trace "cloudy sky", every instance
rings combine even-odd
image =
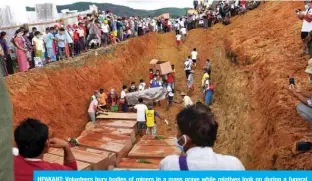
[[[177,7],[182,8],[187,7],[191,7],[192,5],[193,0],[81,0],[82,1],[102,3],[109,3],[127,6],[132,8],[141,9],[145,9],[150,10],[162,8],[167,7]],[[1,3],[3,7],[3,5],[14,5],[18,4],[20,6],[34,6],[34,4],[51,3],[51,2],[56,4],[59,5],[69,4],[74,2],[78,2],[79,0],[9,0]]]

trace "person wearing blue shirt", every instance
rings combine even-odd
[[[53,34],[54,30],[54,27],[51,27],[49,30],[49,31],[45,39],[44,38],[45,42],[47,51],[48,62],[54,61],[56,60],[52,60],[52,56],[53,57],[55,56],[53,50],[53,42],[54,38],[55,38]]]
[[[59,34],[56,35],[57,42],[58,54],[58,58],[59,60],[63,60],[65,55],[65,51],[66,39],[65,30],[64,28],[60,28]]]

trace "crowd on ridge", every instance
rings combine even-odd
[[[222,22],[226,25],[230,23],[229,18],[234,15],[246,12],[246,1],[241,1],[239,6],[235,6],[234,1],[220,1],[218,5],[214,8],[207,6],[208,2],[194,0],[194,10],[181,17],[169,18],[161,16],[157,18],[147,17],[123,17],[117,16],[109,11],[103,12],[99,11],[92,14],[88,14],[84,17],[80,16],[77,17],[77,22],[73,24],[66,24],[63,22],[57,23],[53,26],[45,28],[45,32],[41,32],[35,27],[31,28],[26,24],[17,29],[13,37],[9,37],[5,31],[0,33],[0,71],[3,76],[12,75],[16,70],[16,63],[19,72],[23,72],[33,68],[41,67],[52,62],[63,60],[72,57],[78,56],[82,53],[94,48],[103,47],[123,41],[133,37],[141,36],[151,32],[162,32],[181,31],[181,35],[186,35],[188,31],[200,27],[208,28],[217,23]],[[16,57],[16,62],[12,57]]]

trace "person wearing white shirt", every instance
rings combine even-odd
[[[186,58],[184,65],[184,69],[186,74],[186,79],[188,79],[188,77],[192,68],[191,69],[192,65],[192,61],[190,55],[187,60]]]
[[[174,94],[172,89],[171,86],[167,86],[167,93],[169,106],[171,106],[173,104],[174,98]]]
[[[181,27],[181,31],[180,29],[182,35],[182,39],[183,38],[187,36],[187,30],[184,26],[182,29]]]
[[[302,27],[301,32],[301,38],[303,41],[303,54],[308,54],[308,41],[307,37],[309,36],[309,32],[312,31],[312,5],[311,1],[305,4],[305,14],[306,14],[303,19]]]
[[[108,20],[104,20],[104,24],[102,24],[101,29],[101,30],[103,33],[102,38],[103,36],[103,42],[104,46],[107,46],[108,44],[109,36],[110,28],[108,24]]]
[[[161,160],[160,165],[160,170],[180,170],[184,171],[191,170],[246,170],[240,160],[233,156],[225,155],[218,154],[213,151],[213,147],[217,136],[218,124],[215,119],[214,115],[208,107],[201,103],[196,103],[196,105],[191,106],[184,109],[177,115],[177,146],[185,156],[179,155],[170,155]]]
[[[176,35],[176,42],[178,47],[179,47],[181,42],[182,36],[180,33]]]
[[[138,91],[144,91],[146,88],[146,84],[142,78],[140,81],[139,87],[138,85]]]
[[[137,119],[138,125],[137,123],[138,131],[142,137],[146,128],[146,118],[145,114],[146,110],[148,110],[147,106],[144,104],[143,103],[143,98],[139,98],[138,101],[139,103],[134,106],[134,109],[138,110],[137,111]]]
[[[194,65],[194,67],[196,67],[196,63],[198,54],[196,49],[195,47],[191,53],[192,61]]]
[[[127,86],[124,85],[122,88],[123,90],[121,92],[120,103],[122,107],[122,111],[125,112],[126,112],[128,111],[128,107],[126,102],[126,98]]]
[[[182,97],[183,101],[184,107],[192,106],[193,104],[193,102],[190,97],[185,94],[187,93],[181,92],[180,95]]]

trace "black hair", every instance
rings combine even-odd
[[[153,71],[153,69],[150,69],[150,71]]]
[[[172,63],[171,67],[174,68],[175,67]]]
[[[131,82],[131,85],[135,84],[135,82]]]
[[[35,27],[33,27],[32,30],[33,31],[37,30],[37,28]]]
[[[156,72],[160,72],[160,70],[156,70]]]
[[[138,101],[139,103],[143,103],[143,98],[139,98]]]
[[[44,30],[49,31],[50,31],[50,28],[48,27]]]
[[[128,88],[127,87],[126,85],[125,85],[124,84],[122,88],[123,90]]]
[[[16,143],[19,150],[19,153],[22,157],[27,158],[33,158],[37,157],[41,154],[43,153],[47,139],[48,141],[49,131],[48,127],[46,124],[42,123],[38,120],[30,118],[27,118],[27,119],[21,122],[16,128],[14,132],[14,138]]]
[[[50,31],[54,31],[56,29],[54,27],[50,27]]]
[[[3,31],[0,33],[0,38],[3,39],[6,35],[7,33]]]
[[[100,93],[104,93],[104,89],[102,87],[100,90]]]
[[[60,28],[59,31],[65,31],[65,29],[64,28]]]
[[[140,83],[144,82],[144,80],[142,79],[140,79]]]
[[[16,35],[21,32],[21,29],[17,29],[15,32],[15,36]]]
[[[209,62],[211,60],[209,59],[205,60]]]
[[[180,112],[177,116],[177,123],[180,130],[183,135],[185,135],[189,136],[193,144],[197,146],[204,147],[210,147],[214,146],[215,141],[216,141],[218,125],[215,119],[215,115],[211,112],[210,108],[202,103],[197,103],[194,105],[186,108]]]
[[[188,56],[189,60],[191,57],[192,56]]]
[[[195,49],[194,47],[193,51],[197,51],[196,47]]]
[[[40,32],[38,31],[37,30],[34,34],[35,36],[40,35]]]

